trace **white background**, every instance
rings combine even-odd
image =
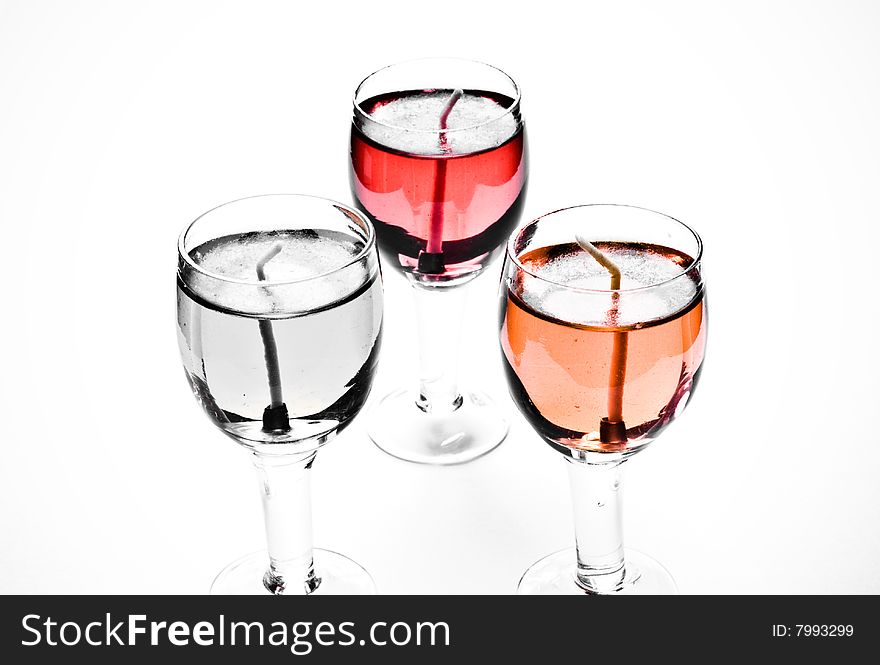
[[[467,2],[64,2],[0,2],[0,350],[0,593],[203,593],[222,566],[264,543],[258,493],[247,454],[211,427],[188,391],[175,343],[174,280],[177,234],[188,221],[216,204],[250,194],[284,191],[310,193],[348,201],[347,150],[351,92],[362,77],[385,64],[422,55],[454,55],[492,62],[520,83],[531,151],[531,177],[525,219],[577,202],[632,203],[663,211],[692,224],[704,237],[711,316],[708,356],[700,388],[682,420],[626,467],[626,544],[653,554],[669,568],[684,593],[880,593],[880,448],[876,424],[880,369],[877,346],[880,149],[880,11],[873,2]],[[426,468],[393,460],[368,443],[361,419],[319,454],[313,477],[316,545],[347,553],[370,570],[383,593],[510,593],[525,568],[541,556],[572,543],[571,510],[563,463],[515,413],[502,377],[495,327],[497,264],[474,285],[466,326],[462,378],[488,391],[510,411],[513,427],[507,442],[489,456],[459,468]],[[386,270],[386,339],[372,399],[412,377],[415,355],[408,286]]]

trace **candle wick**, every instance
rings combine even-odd
[[[464,93],[463,89],[457,88],[452,93],[441,113],[439,123],[441,132],[445,132],[447,128],[448,118],[458,100],[462,97]]]
[[[624,331],[615,331],[613,335],[608,395],[608,416],[600,421],[600,441],[606,444],[623,444],[627,441],[625,425],[623,419],[623,394],[626,375],[626,368],[628,345],[628,333]],[[621,283],[621,272],[618,266],[607,256],[581,235],[575,235],[577,244],[610,273],[610,288],[613,292],[612,297],[612,309],[613,315],[609,315],[609,323],[616,322],[619,304],[619,291]]]
[[[282,247],[280,244],[276,244],[262,259],[257,262],[256,267],[257,276],[260,281],[266,281],[265,270],[266,264],[278,255],[282,251]]]
[[[425,251],[420,254],[418,264],[418,271],[427,274],[442,274],[446,269],[442,254],[444,215],[444,203],[446,184],[446,160],[439,157],[436,161],[436,169],[430,222]],[[448,154],[450,150],[447,142],[446,131],[448,127],[448,119],[455,105],[464,94],[462,89],[458,88],[453,91],[440,114],[439,123],[439,142],[441,153]]]
[[[581,235],[576,235],[576,240],[579,246],[588,253],[603,267],[608,271],[611,277],[610,284],[610,289],[615,291],[620,289],[621,279],[621,272],[618,266],[599,250],[589,241]]]
[[[277,346],[271,321],[260,318],[258,322],[264,348],[264,355],[267,371],[270,395],[270,406],[264,410],[263,419],[263,427],[264,431],[283,430],[289,430],[289,421],[286,407],[283,400],[280,370]],[[281,244],[276,244],[256,265],[256,272],[260,281],[266,281],[265,266],[283,250]]]

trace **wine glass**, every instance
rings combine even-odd
[[[178,339],[183,363],[194,396],[217,428],[252,452],[263,502],[268,549],[232,563],[213,581],[212,594],[343,594],[376,593],[371,577],[357,564],[338,553],[312,548],[309,471],[319,448],[345,429],[362,407],[370,390],[381,340],[383,292],[372,226],[359,212],[330,200],[300,195],[267,195],[236,200],[208,211],[186,227],[179,239],[177,282]]]
[[[429,58],[389,66],[366,77],[354,92],[350,158],[351,187],[358,207],[372,219],[386,264],[407,277],[413,288],[420,357],[418,390],[396,390],[379,402],[370,413],[368,435],[383,450],[403,460],[440,465],[467,462],[494,449],[507,435],[508,424],[501,410],[484,394],[458,389],[456,368],[466,286],[502,253],[504,241],[519,220],[526,192],[527,157],[519,88],[509,76],[495,67],[465,59]]]
[[[526,571],[518,586],[521,594],[636,593],[675,593],[675,582],[660,564],[640,553],[622,549],[621,464],[660,435],[684,409],[698,382],[706,344],[707,312],[701,265],[702,245],[699,236],[686,225],[670,217],[638,207],[615,205],[585,205],[554,211],[519,228],[508,243],[500,294],[500,341],[510,392],[515,403],[537,433],[566,459],[574,506],[576,547],[545,557]]]

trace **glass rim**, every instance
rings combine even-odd
[[[471,131],[496,122],[513,113],[520,106],[521,92],[519,86],[511,76],[496,66],[480,61],[466,58],[446,57],[424,57],[399,61],[385,66],[372,72],[362,79],[356,87],[352,96],[352,104],[356,112],[363,118],[380,126],[407,133],[416,134],[438,134],[441,129],[415,129],[403,127],[376,120],[362,108],[357,99],[358,94],[366,82],[376,75],[389,69],[409,64],[429,61],[438,62],[453,62],[474,64],[497,71],[510,82],[514,90],[513,100],[510,106],[497,116],[474,125],[458,128],[442,130],[446,134],[454,134],[458,132]]]
[[[238,198],[218,205],[199,215],[184,228],[178,239],[178,256],[193,270],[211,279],[239,285],[265,287],[298,284],[325,278],[347,268],[364,259],[375,247],[375,229],[363,213],[349,206],[328,198],[312,195],[293,193],[269,193]],[[364,246],[354,257],[340,265],[324,272],[306,277],[278,280],[254,280],[235,278],[209,271],[194,261],[185,248],[185,242],[188,234],[197,222],[221,208],[248,200],[269,198],[282,199],[305,199],[329,204],[349,216],[353,215],[364,224],[367,235]]]
[[[560,208],[544,214],[520,226],[513,232],[508,240],[506,250],[508,259],[512,261],[517,268],[534,278],[565,289],[589,294],[632,293],[652,290],[666,285],[687,275],[701,264],[703,249],[703,244],[700,235],[689,225],[669,215],[645,207],[626,204],[602,203],[576,205]],[[697,251],[688,265],[682,267],[680,272],[672,276],[652,284],[632,288],[610,289],[598,289],[575,286],[550,279],[536,273],[523,265],[514,251],[514,245],[525,229],[554,214],[584,208],[625,208],[647,212],[671,220],[692,235],[697,245]]]

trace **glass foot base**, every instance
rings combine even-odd
[[[465,463],[488,453],[502,442],[507,434],[509,425],[502,412],[487,396],[477,392],[464,392],[462,405],[456,411],[437,414],[424,412],[416,404],[414,393],[406,390],[399,390],[388,395],[375,405],[370,413],[367,429],[369,437],[383,451],[395,457],[412,462],[437,465],[448,465]]]
[[[313,554],[315,572],[320,581],[317,587],[310,595],[373,595],[377,593],[375,585],[370,575],[361,566],[345,556],[328,550],[314,549]],[[246,556],[230,564],[215,578],[210,590],[211,595],[266,595],[270,593],[262,582],[269,565],[269,556],[266,550],[262,550]],[[299,590],[288,595],[296,595]]]
[[[523,595],[595,595],[576,583],[577,558],[575,548],[569,548],[550,555],[538,561],[525,572],[518,585],[517,593]],[[677,587],[669,572],[653,559],[639,552],[627,549],[625,553],[625,575],[622,586],[616,591],[602,592],[611,595],[673,595],[678,593]]]

